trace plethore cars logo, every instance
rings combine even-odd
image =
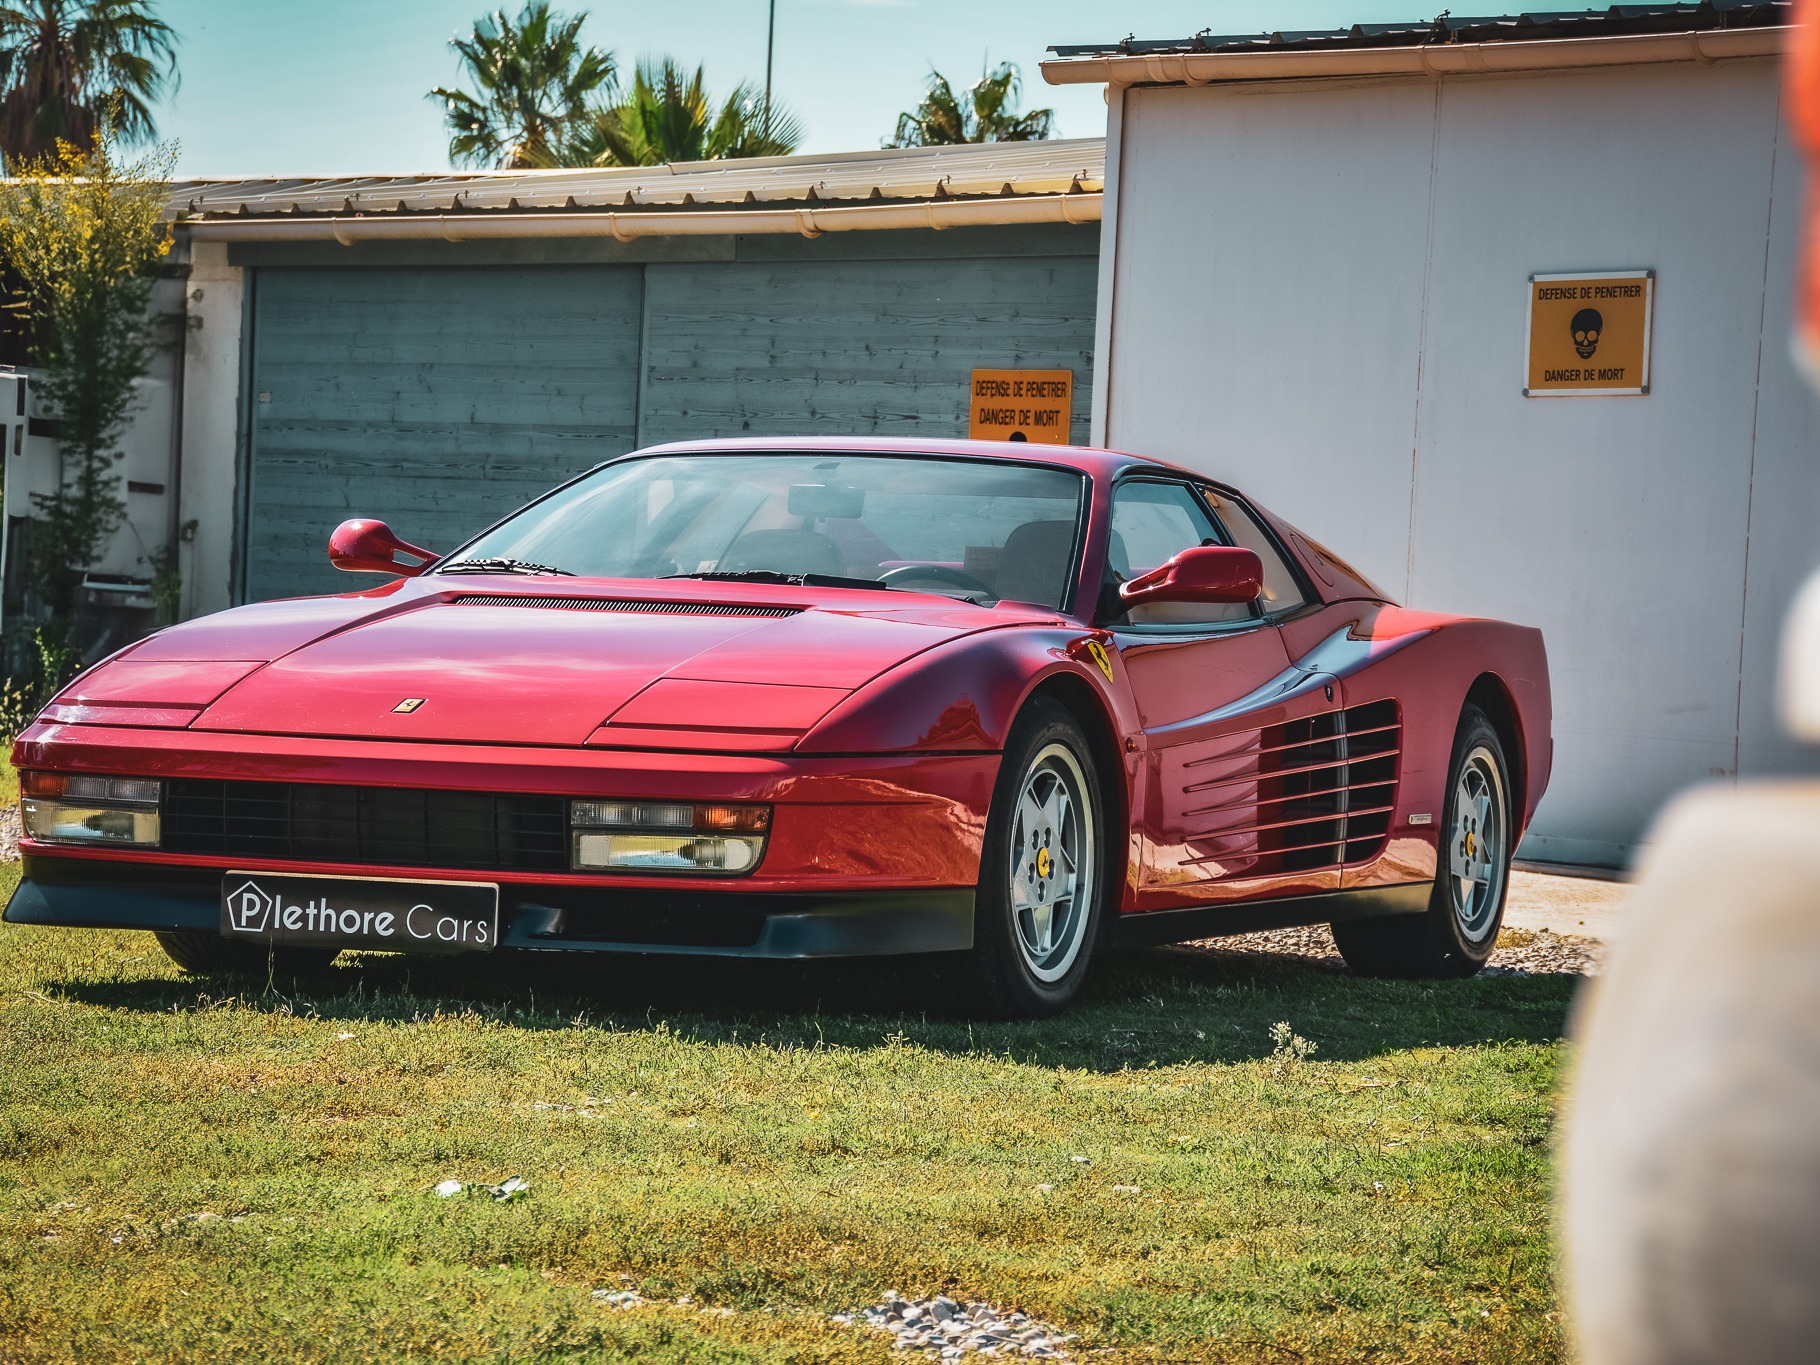
[[[302,878],[275,875],[255,878],[242,874],[230,877],[223,898],[223,932],[285,942],[358,944],[416,952],[484,951],[495,947],[497,936],[497,890],[492,886]]]

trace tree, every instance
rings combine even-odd
[[[167,184],[175,162],[175,149],[167,146],[136,162],[121,164],[107,135],[99,133],[87,150],[63,142],[52,155],[21,165],[13,181],[0,183],[0,261],[20,288],[12,307],[31,321],[30,363],[39,370],[37,388],[59,423],[60,487],[51,495],[34,495],[33,553],[28,568],[28,584],[50,612],[53,625],[66,631],[78,582],[125,514],[114,467],[120,456],[119,442],[137,398],[136,381],[143,377],[159,340],[148,308],[155,268],[171,248],[171,227],[165,215]]]
[[[443,103],[452,162],[509,169],[560,164],[567,140],[591,120],[590,100],[612,92],[615,72],[613,55],[582,43],[578,33],[588,16],[585,11],[571,17],[552,13],[547,0],[529,0],[514,20],[502,8],[476,21],[470,37],[450,40],[479,94],[437,87],[428,96]]]
[[[762,90],[750,83],[740,83],[717,107],[707,91],[702,67],[690,73],[671,58],[637,64],[632,88],[616,103],[596,111],[590,123],[569,144],[559,164],[613,166],[656,165],[680,162],[791,154],[803,138],[797,120],[775,99],[767,112]]]
[[[0,4],[0,152],[9,166],[56,154],[59,141],[89,147],[99,132],[129,143],[149,141],[156,135],[151,106],[177,84],[174,31],[156,16],[149,0],[15,0]]]
[[[889,147],[934,146],[991,142],[1045,140],[1052,135],[1054,116],[1053,109],[1035,109],[1020,115],[1013,112],[1018,101],[1021,79],[1018,67],[1008,61],[980,78],[967,92],[967,104],[963,105],[946,78],[932,68],[924,98],[915,110],[900,114],[895,134],[882,145]]]

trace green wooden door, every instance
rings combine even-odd
[[[247,458],[243,470],[239,540],[243,600],[347,590],[380,581],[331,569],[325,547],[333,526],[354,515],[385,519],[405,540],[445,551],[557,482],[635,446],[642,280],[638,266],[539,266],[257,270],[253,285]]]

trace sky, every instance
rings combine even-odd
[[[425,95],[434,85],[461,85],[459,62],[447,44],[489,8],[485,0],[155,0],[156,10],[179,34],[180,89],[158,111],[159,135],[180,144],[179,175],[196,177],[423,173],[451,167],[439,110]],[[1105,131],[1102,86],[1048,87],[1037,68],[1048,44],[1189,35],[1206,27],[1229,34],[1429,17],[1440,0],[1172,0],[1123,4],[1092,0],[777,0],[773,95],[796,112],[806,134],[802,152],[875,149],[894,129],[897,114],[916,105],[932,66],[961,87],[976,79],[985,62],[1015,61],[1024,71],[1024,107],[1054,107],[1059,137],[1099,136]],[[588,11],[584,40],[615,53],[622,71],[640,57],[667,54],[704,67],[710,93],[723,94],[742,79],[763,82],[768,0],[648,0],[640,6],[604,0],[554,0],[559,12]],[[514,14],[523,0],[503,0]]]

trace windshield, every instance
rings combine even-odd
[[[496,565],[519,571],[622,578],[737,577],[935,592],[981,602],[1010,598],[1059,608],[1065,595],[1082,509],[1084,477],[1076,472],[1019,464],[916,457],[767,453],[652,457],[616,463],[527,508],[440,566],[439,573]]]

